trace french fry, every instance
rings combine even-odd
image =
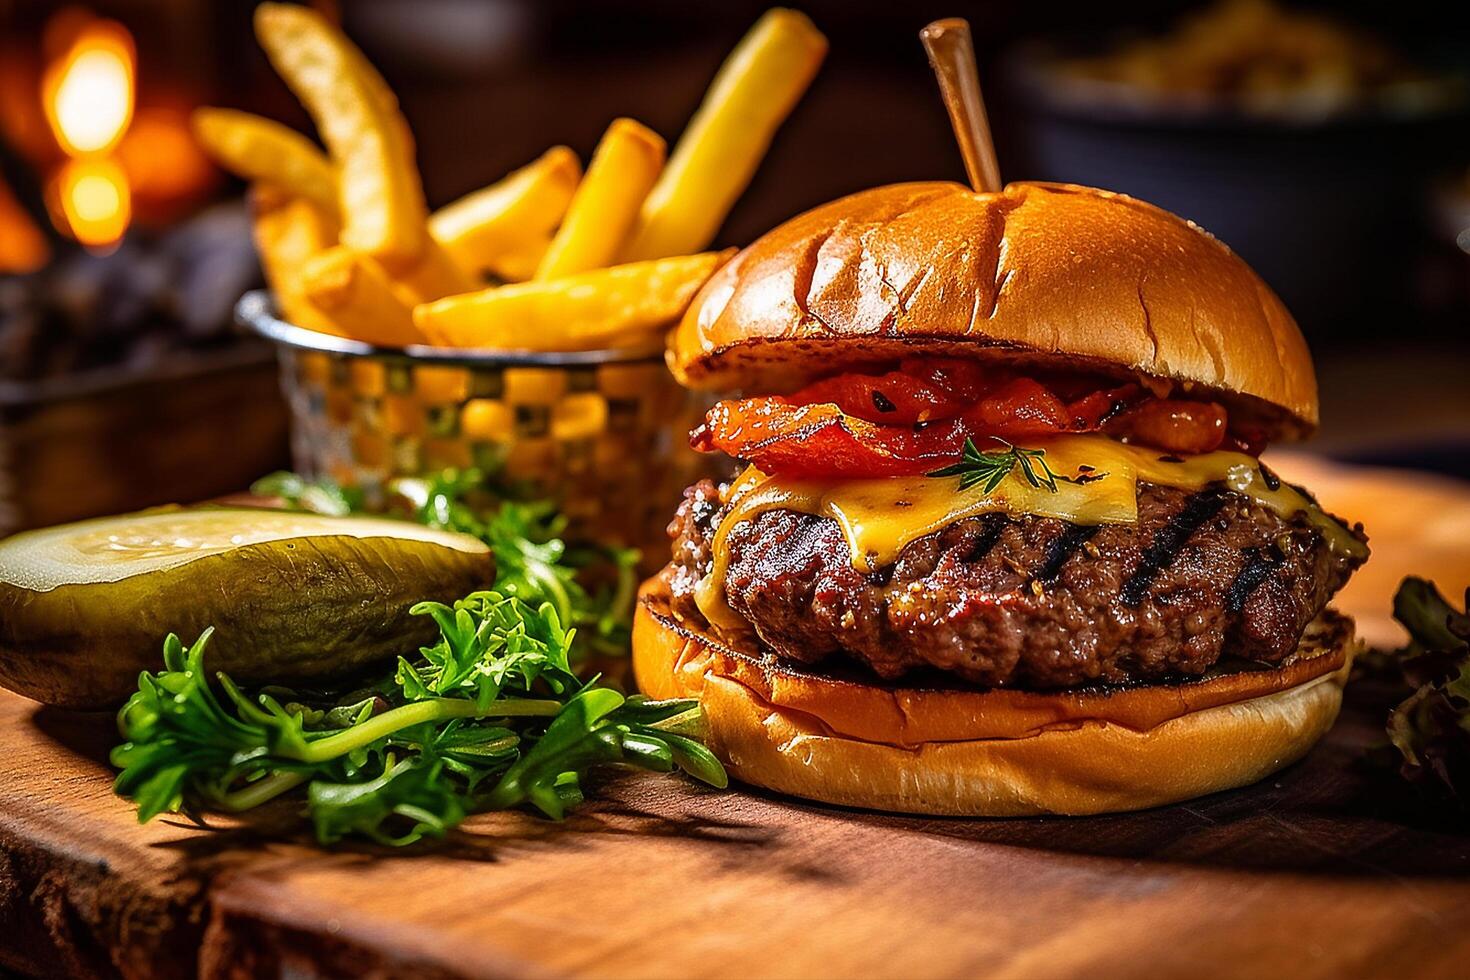
[[[576,154],[566,146],[555,146],[534,161],[492,185],[472,193],[436,211],[429,220],[430,235],[463,267],[478,272],[488,272],[506,281],[521,281],[531,278],[570,202],[582,173]]]
[[[707,249],[737,199],[745,189],[779,128],[810,84],[825,55],[828,42],[803,13],[779,8],[766,12],[726,60],[676,146],[667,166],[644,202],[637,227],[622,257],[626,263]]]
[[[201,146],[222,166],[244,179],[272,184],[292,194],[306,199],[327,214],[335,217],[338,213],[338,190],[335,170],[325,154],[305,136],[277,122],[247,113],[227,109],[203,107],[195,110],[192,116],[193,130]]]
[[[447,296],[475,290],[483,285],[483,279],[466,270],[441,246],[431,238],[427,243],[424,253],[410,266],[398,269],[393,276],[394,289],[408,307]]]
[[[699,288],[734,252],[729,250],[615,266],[563,278],[504,285],[423,305],[414,309],[414,323],[431,342],[453,347],[554,350],[574,350],[626,345],[661,331],[681,316]]]
[[[340,207],[344,222],[342,243],[378,259],[393,269],[411,265],[422,253],[427,239],[427,213],[421,181],[415,164],[413,139],[392,92],[360,51],[318,13],[305,7],[265,2],[255,10],[255,31],[274,67],[299,98],[311,116],[338,170]]]
[[[393,347],[422,342],[423,336],[414,326],[411,308],[400,299],[385,271],[372,257],[345,246],[336,246],[310,259],[301,270],[301,285],[306,298],[335,324],[338,333],[373,344]]]
[[[281,316],[289,322],[310,329],[339,335],[343,332],[316,308],[306,296],[301,283],[301,269],[308,261],[336,244],[338,229],[336,218],[308,199],[291,195],[283,189],[268,185],[256,185],[251,192],[254,239],[263,270]]]
[[[665,141],[651,130],[630,118],[615,119],[605,132],[574,195],[563,222],[536,271],[536,279],[556,279],[614,264],[636,220],[643,202],[662,168],[665,156]]]

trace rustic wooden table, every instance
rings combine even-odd
[[[712,792],[672,779],[632,776],[607,779],[593,804],[559,824],[518,813],[478,816],[445,843],[409,855],[360,846],[322,853],[300,836],[287,809],[277,806],[252,823],[199,828],[176,818],[138,827],[128,804],[112,796],[105,755],[114,738],[106,716],[68,714],[0,694],[0,742],[7,750],[0,790],[0,966],[55,975],[208,976],[282,975],[895,976],[1463,976],[1470,956],[1470,834],[1464,819],[1427,806],[1360,765],[1364,748],[1380,735],[1385,702],[1369,685],[1353,685],[1342,721],[1306,761],[1255,787],[1143,813],[1092,818],[973,821],[893,817],[800,803],[750,791]],[[1287,472],[1310,480],[1330,507],[1370,522],[1378,556],[1343,599],[1372,636],[1392,642],[1386,596],[1404,567],[1427,568],[1450,590],[1470,581],[1470,493],[1456,484],[1334,470],[1292,459]]]

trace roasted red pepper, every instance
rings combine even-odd
[[[1144,402],[1124,412],[1104,427],[1106,432],[1134,442],[1176,453],[1195,454],[1210,452],[1220,448],[1227,436],[1228,420],[1226,410],[1216,403],[1170,399],[1157,399]]]
[[[1152,397],[1136,383],[1100,390],[1084,377],[1058,374],[1044,380],[981,368],[975,362],[926,358],[905,360],[899,370],[877,375],[845,374],[818,381],[789,396],[771,396],[721,402],[706,415],[706,422],[691,434],[691,445],[703,451],[719,450],[748,461],[766,471],[797,476],[882,476],[926,473],[960,457],[966,438],[1015,440],[1103,430],[1112,435],[1173,452],[1200,453],[1219,448],[1226,440],[1229,422],[1223,407],[1213,403]]]
[[[879,425],[845,413],[834,404],[793,405],[781,398],[755,398],[718,403],[706,416],[706,422],[692,433],[691,444],[701,451],[719,450],[746,460],[767,472],[796,476],[846,476],[851,477],[909,475],[928,472],[959,456],[966,436],[959,421],[947,420],[914,426]]]
[[[1018,436],[1055,434],[1069,430],[1070,417],[1065,404],[1045,386],[1029,378],[1016,378],[987,394],[963,416],[978,432],[1007,433]]]
[[[885,425],[907,425],[937,419],[951,418],[963,411],[972,401],[964,395],[950,391],[932,382],[898,371],[879,375],[844,374],[819,381],[789,396],[787,400],[796,405],[832,404],[849,416]]]

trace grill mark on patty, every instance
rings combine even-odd
[[[998,513],[985,516],[983,522],[984,526],[971,545],[965,557],[966,563],[979,563],[995,547],[1009,522],[1007,515]]]
[[[1065,531],[1054,539],[1047,551],[1043,561],[1032,577],[1032,582],[1049,583],[1057,578],[1066,562],[1094,536],[1100,529],[1098,525],[1068,525]]]
[[[1233,613],[1241,613],[1248,598],[1279,565],[1280,561],[1267,556],[1261,548],[1249,547],[1242,550],[1244,564],[1229,588],[1226,598],[1226,608]]]
[[[1224,506],[1227,490],[1215,485],[1189,497],[1182,508],[1157,531],[1130,578],[1124,584],[1118,595],[1125,606],[1136,607],[1142,602],[1158,573],[1170,565],[1191,536]]]

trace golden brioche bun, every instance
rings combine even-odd
[[[1281,668],[1217,674],[1194,682],[1106,690],[1045,692],[899,689],[803,672],[731,648],[674,620],[667,612],[667,587],[656,577],[642,589],[633,632],[633,667],[640,690],[654,698],[697,698],[708,717],[711,747],[737,779],[788,794],[835,804],[908,813],[997,817],[1050,814],[1078,815],[1133,810],[1167,804],[1255,782],[1302,757],[1333,724],[1356,646],[1351,620],[1328,610],[1309,628],[1296,654]]]
[[[1318,422],[1317,388],[1310,355],[1298,326],[1274,293],[1226,246],[1190,222],[1128,196],[1074,185],[1014,183],[998,193],[976,193],[955,183],[931,182],[885,186],[848,196],[798,216],[764,235],[721,269],[704,287],[675,331],[667,359],[682,384],[706,389],[788,390],[816,376],[919,354],[1069,362],[1122,375],[1134,373],[1206,388],[1262,426],[1271,438],[1302,436]]]

